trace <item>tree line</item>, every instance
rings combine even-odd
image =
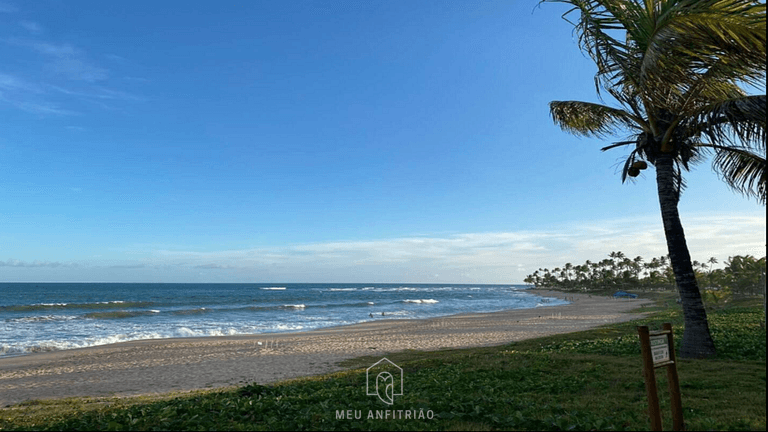
[[[567,290],[590,291],[638,289],[643,290],[670,290],[676,288],[674,272],[667,256],[655,257],[647,260],[639,256],[630,259],[621,251],[610,253],[607,258],[595,262],[588,260],[582,265],[568,263],[553,269],[541,268],[526,277],[523,282],[539,287],[546,287]],[[729,295],[762,295],[765,283],[766,257],[758,258],[750,255],[729,257],[724,263],[725,268],[713,268],[719,261],[714,256],[703,262],[692,261],[696,278],[706,291],[715,291],[710,294],[718,298]]]

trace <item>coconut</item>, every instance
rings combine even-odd
[[[631,177],[637,177],[640,173],[640,169],[633,166],[634,167],[629,168],[628,171],[628,175]]]
[[[636,168],[640,170],[646,169],[648,166],[646,162],[644,161],[637,161],[633,163],[632,168]]]

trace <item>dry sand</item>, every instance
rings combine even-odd
[[[580,331],[606,324],[631,320],[642,316],[626,312],[652,302],[640,299],[629,300],[541,290],[529,290],[537,295],[574,299],[569,305],[513,310],[483,314],[468,314],[421,320],[386,320],[305,332],[241,336],[149,340],[137,341],[79,349],[34,354],[0,359],[0,407],[28,400],[77,396],[121,396],[220,387],[252,382],[261,384],[340,370],[337,362],[362,355],[377,355],[410,349],[429,350],[497,345],[547,335]]]

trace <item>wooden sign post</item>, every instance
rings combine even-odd
[[[649,413],[651,421],[651,429],[655,431],[662,431],[662,424],[656,383],[655,368],[666,367],[667,373],[674,430],[679,431],[684,430],[681,397],[675,357],[672,327],[670,323],[664,323],[662,331],[650,332],[647,326],[641,326],[637,327],[640,338],[641,348],[644,366],[644,374],[649,406]]]

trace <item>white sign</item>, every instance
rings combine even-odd
[[[654,364],[665,362],[670,360],[670,356],[668,339],[668,335],[662,335],[658,336],[650,336],[650,343],[653,361]]]

